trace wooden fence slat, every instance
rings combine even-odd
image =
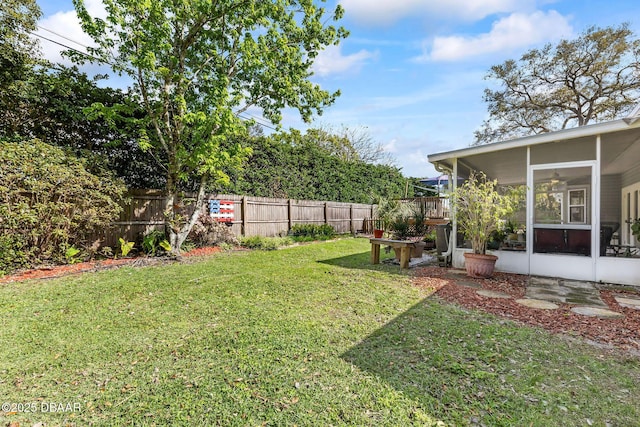
[[[206,200],[216,199],[234,201],[234,216],[231,227],[235,235],[254,236],[275,236],[285,234],[296,224],[332,224],[338,233],[372,232],[372,219],[375,213],[375,205],[365,204],[323,201],[284,199],[222,194],[208,194]],[[154,229],[164,229],[164,197],[160,190],[136,190],[131,192],[119,220],[113,223],[110,229],[104,231],[103,245],[116,246],[119,236],[131,241],[139,240],[142,235]],[[434,197],[404,200],[421,208],[432,218],[448,216],[448,200]],[[208,211],[208,203],[204,204],[203,213]]]

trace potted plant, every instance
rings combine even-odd
[[[407,208],[401,201],[387,198],[380,196],[377,200],[377,205],[375,214],[374,229],[374,238],[382,238],[384,231],[389,231],[393,222],[399,217],[407,213]]]
[[[423,255],[423,251],[426,245],[424,241],[425,227],[425,216],[419,212],[408,209],[404,209],[408,212],[402,212],[390,225],[393,239],[400,240],[412,241],[414,245],[411,252],[411,258],[421,258]],[[396,250],[396,258],[399,258],[399,250]]]
[[[382,238],[384,231],[388,229],[390,224],[395,217],[397,208],[396,207],[396,201],[388,199],[385,197],[379,196],[376,205],[375,218],[373,224],[373,236],[377,239]]]
[[[466,182],[452,192],[452,200],[455,209],[457,223],[460,231],[471,242],[472,252],[464,254],[465,258],[465,267],[469,276],[474,277],[490,277],[493,273],[497,256],[486,254],[487,244],[493,232],[498,229],[502,220],[513,212],[517,205],[518,199],[511,188],[506,194],[501,194],[497,188],[497,180],[489,180],[483,172],[476,173],[472,172]]]
[[[634,220],[630,220],[632,236],[633,234],[635,241],[635,245],[640,248],[640,218]]]
[[[423,240],[425,243],[425,249],[434,249],[436,246],[436,229],[432,229],[424,236]]]

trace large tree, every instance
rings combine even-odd
[[[159,151],[166,159],[166,216],[172,248],[177,255],[201,209],[207,184],[229,180],[226,169],[240,166],[250,152],[238,144],[225,143],[229,138],[245,131],[246,127],[237,116],[251,107],[260,109],[264,117],[277,124],[281,119],[281,109],[288,106],[298,109],[305,120],[310,120],[314,112],[321,113],[323,108],[333,102],[338,93],[329,93],[310,81],[312,64],[319,51],[346,36],[346,30],[326,24],[325,10],[317,6],[313,0],[158,0],[142,2],[138,0],[104,0],[106,19],[91,18],[83,0],[73,0],[83,28],[95,41],[97,47],[89,49],[92,55],[111,65],[114,71],[127,74],[135,80],[134,88],[146,110],[146,120],[141,129],[150,124],[155,136],[141,141],[149,149]],[[198,196],[193,204],[194,214],[186,217],[180,184],[195,174],[199,177]],[[338,5],[331,19],[340,19],[343,11]]]
[[[477,144],[493,142],[531,134],[543,133],[575,126],[582,126],[593,122],[611,120],[630,110],[640,98],[640,41],[636,39],[626,23],[615,28],[611,27],[603,28],[591,27],[574,40],[563,40],[556,45],[548,44],[541,49],[533,49],[524,54],[519,61],[509,60],[491,68],[486,78],[498,80],[499,89],[486,89],[484,99],[488,106],[489,118],[475,134]]]
[[[42,13],[35,0],[3,0],[0,4],[0,85],[4,85],[16,80],[21,80],[30,69],[35,60],[39,57],[39,44],[28,34],[37,28],[37,22]]]
[[[40,59],[39,45],[29,34],[37,28],[37,22],[41,15],[41,11],[35,0],[2,0],[0,4],[0,110],[3,116],[2,120],[6,122],[18,120],[24,106],[22,100],[28,85],[26,82],[29,78],[35,66]]]
[[[163,188],[166,178],[156,171],[162,166],[151,153],[143,151],[138,144],[139,131],[132,119],[143,117],[145,113],[142,107],[124,91],[107,87],[100,87],[97,80],[81,72],[76,67],[67,67],[58,64],[47,67],[39,66],[30,71],[26,80],[22,81],[20,91],[16,93],[6,86],[0,86],[0,110],[7,114],[0,114],[0,137],[15,138],[26,141],[36,137],[50,144],[71,149],[76,156],[89,159],[87,166],[90,172],[96,173],[105,166],[123,179],[129,188]],[[118,106],[120,113],[110,119],[88,117],[85,111],[95,102],[107,107]]]

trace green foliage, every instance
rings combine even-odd
[[[252,236],[249,237],[244,237],[240,239],[240,244],[244,247],[249,249],[264,250],[275,250],[283,246],[291,245],[292,239],[285,237],[272,237]]]
[[[328,224],[296,224],[291,227],[290,234],[293,238],[294,241],[326,240],[333,238],[336,233],[334,227]]]
[[[96,173],[105,168],[122,178],[130,188],[162,188],[166,180],[160,168],[161,164],[152,155],[141,148],[139,142],[146,133],[144,129],[138,129],[135,120],[144,116],[144,110],[131,95],[118,89],[98,86],[98,81],[89,77],[74,67],[55,66],[34,68],[25,79],[18,94],[5,87],[0,87],[0,110],[8,113],[0,115],[0,136],[11,137],[18,135],[38,138],[52,145],[63,147],[78,157],[87,158],[86,166],[90,172]],[[106,110],[118,111],[107,119],[90,107],[97,104]]]
[[[130,252],[133,248],[135,244],[135,242],[131,241],[127,241],[123,238],[121,236],[118,240],[120,247],[120,253],[122,257],[126,257]]]
[[[17,142],[0,141],[0,219],[0,243],[4,248],[0,257],[0,269],[9,270],[20,266],[37,264],[46,260],[60,262],[65,262],[67,248],[74,246],[78,248],[86,247],[88,239],[92,241],[117,218],[121,210],[120,204],[125,190],[123,183],[107,175],[99,176],[87,172],[82,161],[67,155],[60,149],[35,139]]]
[[[487,103],[490,117],[476,133],[476,144],[492,142],[532,134],[538,134],[574,126],[582,126],[594,121],[612,120],[631,110],[640,97],[640,81],[637,77],[640,66],[640,40],[636,39],[628,24],[623,24],[617,27],[590,27],[575,40],[563,40],[554,46],[549,44],[541,49],[533,49],[523,54],[519,61],[509,60],[502,64],[491,67],[487,77],[498,81],[502,86],[499,90],[486,89],[484,98]]]
[[[405,181],[399,169],[392,166],[366,163],[362,161],[342,159],[316,143],[313,137],[295,130],[289,132],[268,136],[249,137],[244,144],[252,148],[253,154],[242,171],[232,175],[231,185],[215,189],[236,194],[246,194],[261,197],[288,198],[310,200],[326,200],[359,203],[372,203],[372,194],[380,194],[391,197],[399,197],[404,193]]]
[[[389,225],[392,232],[392,237],[397,240],[404,240],[413,235],[409,216],[397,216]]]
[[[0,4],[0,88],[2,92],[0,98],[4,98],[4,96],[19,93],[22,85],[22,81],[26,79],[29,72],[40,56],[38,43],[29,33],[37,29],[37,22],[43,14],[35,0],[3,0]],[[3,111],[3,114],[12,115],[12,111]]]
[[[483,172],[476,173],[472,172],[466,181],[452,192],[451,199],[455,209],[457,222],[459,229],[471,242],[474,253],[485,254],[487,244],[493,232],[499,227],[503,220],[511,214],[519,201],[518,192],[508,191],[505,195],[498,192],[496,180],[489,180]]]
[[[631,221],[631,229],[632,233],[636,240],[636,241],[640,242],[640,219],[636,219]]]
[[[419,208],[410,202],[395,200],[393,203],[393,218],[389,224],[389,229],[392,233],[393,238],[399,240],[403,240],[411,238],[417,238],[423,240],[428,231],[426,223],[427,217],[422,207]],[[383,207],[390,201],[383,201]]]
[[[81,250],[74,247],[75,246],[70,246],[65,252],[65,258],[68,264],[73,264],[81,261],[80,257],[82,252]]]
[[[381,229],[389,231],[393,229],[393,225],[398,219],[407,220],[413,213],[411,208],[400,200],[381,196],[379,196],[376,201],[375,218],[381,228]],[[402,227],[399,223],[398,227]]]
[[[142,248],[144,253],[150,256],[154,256],[161,255],[163,251],[168,252],[172,249],[168,241],[164,232],[160,230],[152,230],[143,237]]]
[[[432,230],[428,230],[425,235],[423,240],[426,242],[436,242],[437,234],[435,229],[430,229]]]
[[[2,413],[2,425],[91,426],[255,426],[265,424],[281,426],[572,426],[635,426],[640,418],[640,360],[627,352],[597,347],[575,336],[567,337],[429,297],[428,286],[412,286],[412,275],[401,273],[395,265],[370,265],[368,239],[361,238],[294,247],[279,251],[238,251],[181,263],[94,272],[41,282],[7,283],[0,286],[0,373],[0,394],[6,402],[36,402],[48,395],[57,402],[80,402],[83,408],[77,412]]]
[[[313,60],[325,46],[336,44],[348,34],[344,29],[328,25],[324,10],[308,0],[243,2],[233,0],[176,2],[172,0],[141,2],[137,0],[105,0],[107,17],[93,19],[82,0],[73,0],[83,29],[94,40],[95,46],[88,49],[94,57],[110,65],[114,71],[129,75],[135,82],[134,88],[147,114],[138,120],[140,130],[153,129],[154,138],[144,139],[145,148],[160,154],[166,174],[166,211],[170,244],[177,253],[195,221],[195,216],[187,217],[179,186],[195,177],[198,193],[192,215],[198,215],[207,186],[229,185],[229,171],[241,169],[251,150],[231,141],[232,137],[247,133],[239,115],[252,106],[261,109],[264,117],[277,125],[281,120],[281,110],[286,107],[296,108],[306,121],[332,103],[339,93],[329,93],[310,81]],[[107,120],[118,112],[113,108],[95,110]],[[344,13],[340,5],[328,20],[339,20]],[[87,61],[87,57],[71,53],[78,62]]]

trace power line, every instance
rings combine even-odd
[[[71,50],[84,56],[100,62],[104,62],[103,61],[87,53],[62,43],[39,34],[34,32],[30,32],[31,35],[35,36],[65,48]],[[257,124],[261,126],[272,130],[277,132],[279,130],[269,125],[262,122],[268,121],[262,117],[255,116],[245,111],[246,116],[238,114],[238,117],[242,118],[246,120],[253,120]],[[62,38],[76,44],[87,48],[89,47],[70,38],[58,33],[38,25],[39,28]]]
[[[277,132],[279,130],[269,125],[259,122],[256,117],[254,117],[250,115],[248,115],[252,117],[247,117],[240,114],[238,114],[238,118],[239,117],[246,120],[252,120],[257,124],[261,126],[272,130]],[[247,114],[249,113],[244,113]]]
[[[277,130],[271,127],[270,126],[271,122],[266,119],[265,118],[260,116],[260,117],[255,115],[248,112],[243,113],[247,115],[260,124],[271,129],[275,130]]]
[[[85,52],[83,52],[75,48],[69,46],[57,41],[41,35],[37,33],[33,32],[30,32],[31,35],[38,37],[45,40],[63,47],[73,51],[96,61],[103,62],[103,61]]]
[[[38,25],[39,28],[50,33],[62,38],[85,48],[88,48],[88,46],[79,42],[76,41],[64,35],[49,29],[45,28],[40,25]]]

